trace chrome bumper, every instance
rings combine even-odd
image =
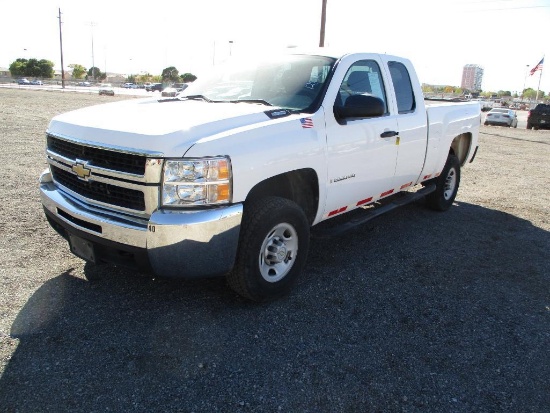
[[[107,248],[131,251],[138,255],[142,253],[146,254],[152,270],[158,276],[185,278],[205,277],[225,274],[232,269],[237,250],[243,208],[242,204],[203,210],[188,211],[162,210],[154,212],[148,220],[111,213],[106,209],[93,208],[59,191],[47,176],[42,176],[40,186],[41,200],[47,214],[59,224],[67,235],[72,234],[85,239],[100,250]]]

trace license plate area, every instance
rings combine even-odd
[[[91,242],[79,237],[69,234],[69,242],[72,253],[81,258],[85,260],[90,262],[95,263],[96,261],[95,253],[93,244]]]

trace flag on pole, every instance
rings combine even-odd
[[[532,76],[536,71],[540,70],[542,71],[544,60],[544,56],[539,63],[533,68],[532,68],[530,72],[530,76]]]

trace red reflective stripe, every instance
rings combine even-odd
[[[430,178],[431,178],[432,175],[430,174],[423,177],[425,178],[422,179],[426,180]]]
[[[347,210],[347,206],[345,207],[343,207],[339,209],[329,212],[328,216],[332,216],[345,211]]]
[[[393,193],[394,191],[394,189],[390,189],[392,190],[389,190],[385,192],[384,192],[379,196],[382,197],[383,197]]]
[[[408,182],[410,183],[405,184],[400,187],[400,189],[403,189],[408,187],[412,185],[412,182]]]
[[[362,201],[357,202],[357,204],[355,205],[359,206],[367,203],[372,201],[372,199],[374,198],[370,197],[369,198],[361,200]]]

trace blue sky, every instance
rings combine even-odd
[[[318,45],[322,0],[279,0],[275,1],[249,0],[167,0],[151,4],[124,0],[83,2],[71,0],[29,0],[23,3],[9,2],[2,6],[4,16],[11,16],[0,25],[0,67],[6,67],[18,57],[52,60],[60,68],[58,9],[62,11],[64,64],[77,63],[89,68],[93,63],[103,71],[131,74],[146,72],[159,75],[164,67],[174,66],[181,72],[198,74],[229,57],[289,46],[313,47]],[[411,59],[416,66],[421,82],[460,86],[462,67],[466,64],[480,64],[485,71],[482,89],[494,91],[501,90],[520,91],[523,86],[537,88],[540,72],[533,76],[526,76],[528,69],[536,65],[549,50],[548,27],[550,20],[550,0],[384,0],[379,2],[355,0],[328,0],[325,45],[331,47],[398,55]],[[550,94],[550,66],[542,76],[541,89]]]

